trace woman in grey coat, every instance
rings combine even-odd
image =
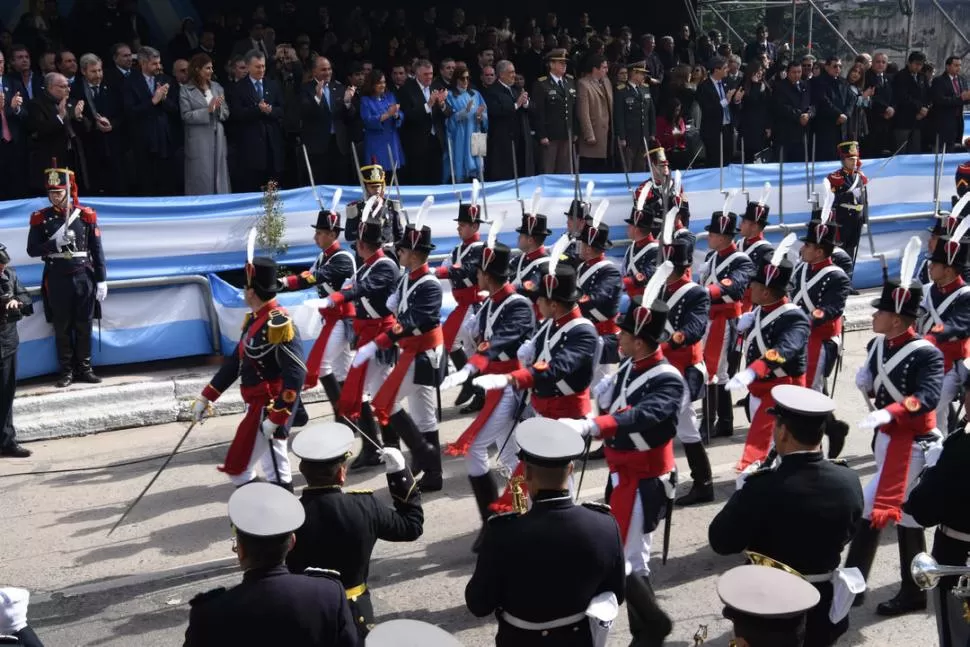
[[[213,80],[213,61],[205,53],[199,53],[191,59],[188,72],[190,81],[180,91],[180,110],[185,132],[185,195],[221,194],[230,192],[227,158],[227,145],[223,125],[229,116],[229,109],[222,86]]]

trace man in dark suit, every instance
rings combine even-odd
[[[119,89],[123,88],[125,80],[132,74],[132,52],[130,47],[126,43],[120,42],[113,45],[111,49],[111,53],[112,61],[104,67],[103,73],[105,83]]]
[[[700,135],[705,148],[706,163],[710,167],[717,167],[721,165],[721,151],[723,145],[723,164],[729,164],[733,156],[735,137],[734,115],[731,106],[737,89],[727,89],[724,79],[728,70],[727,59],[716,55],[709,63],[710,76],[697,87],[696,99],[701,111],[701,122]]]
[[[811,96],[806,83],[802,81],[802,69],[799,61],[788,61],[786,77],[775,84],[772,95],[773,135],[776,159],[785,162],[803,162],[805,157],[804,146],[805,138],[815,114],[815,107],[811,105]]]
[[[314,179],[319,184],[345,184],[350,182],[350,141],[348,122],[354,119],[356,109],[353,100],[356,90],[352,87],[348,88],[333,78],[333,70],[331,60],[319,55],[314,61],[311,80],[303,86],[300,98],[303,125],[302,140],[307,150]]]
[[[867,88],[875,88],[868,113],[869,125],[869,134],[863,143],[863,152],[866,157],[883,157],[894,151],[892,132],[892,125],[895,112],[892,81],[887,72],[888,58],[886,54],[879,52],[874,55],[871,68],[867,71],[865,84]]]
[[[774,61],[777,54],[777,48],[775,44],[768,41],[768,30],[766,25],[760,24],[757,28],[755,41],[747,44],[744,53],[744,63],[750,62],[753,59],[757,58],[763,53],[768,55],[769,61]]]
[[[284,143],[282,124],[283,118],[282,91],[278,83],[265,77],[266,67],[266,58],[259,50],[252,50],[245,54],[249,75],[235,84],[230,97],[230,120],[232,124],[231,134],[234,141],[239,168],[241,185],[237,190],[246,191],[261,191],[270,179],[281,180],[283,171]]]
[[[11,48],[12,68],[10,76],[18,79],[25,90],[24,101],[29,101],[40,95],[44,86],[43,75],[32,69],[30,52],[25,45],[15,45]]]
[[[489,181],[511,179],[515,175],[512,164],[513,146],[520,176],[532,176],[534,164],[527,164],[527,160],[531,158],[530,146],[532,141],[528,126],[530,100],[528,94],[515,85],[516,70],[511,61],[502,61],[497,62],[498,80],[483,91],[489,117],[489,126],[487,140],[488,155],[484,173]]]
[[[931,106],[928,84],[922,72],[927,57],[921,52],[915,51],[909,54],[906,68],[898,72],[893,78],[893,92],[895,100],[896,113],[894,121],[894,142],[896,149],[906,143],[901,152],[917,154],[922,152],[921,135],[923,120],[927,118]]]
[[[407,81],[396,96],[405,118],[400,129],[400,136],[406,162],[403,172],[408,184],[423,185],[435,185],[441,181],[442,153],[447,145],[445,141],[445,120],[449,111],[446,101],[448,90],[439,82],[434,82],[434,68],[428,60],[421,60],[416,64],[415,78]]]
[[[171,88],[176,83],[162,73],[159,51],[149,47],[142,47],[138,53],[139,70],[129,75],[124,88],[124,105],[129,127],[135,168],[135,194],[145,196],[170,195],[174,192],[176,184],[174,164],[175,143],[170,120],[178,112],[177,93]]]
[[[27,126],[30,136],[28,151],[28,162],[29,184],[33,196],[45,195],[47,191],[44,170],[50,167],[53,159],[57,160],[59,166],[83,171],[83,156],[76,130],[80,125],[84,106],[80,103],[76,104],[69,100],[70,86],[64,75],[54,72],[45,76],[45,89],[27,105]],[[75,171],[76,176],[81,175]]]
[[[955,145],[962,144],[964,131],[963,106],[970,102],[970,90],[965,80],[960,76],[961,66],[961,59],[955,56],[951,56],[946,59],[945,72],[934,79],[931,86],[931,97],[933,108],[932,114],[936,133],[939,137],[939,143],[941,147],[945,145],[948,150],[952,151]]]
[[[123,98],[120,86],[109,86],[104,80],[103,63],[96,55],[88,53],[82,56],[79,64],[80,73],[71,90],[70,98],[76,103],[83,101],[83,122],[77,129],[86,160],[87,175],[84,188],[86,194],[124,196],[121,120],[123,112]]]
[[[815,146],[816,160],[834,160],[838,158],[837,151],[838,145],[847,139],[847,122],[853,108],[855,97],[850,91],[847,83],[840,75],[842,67],[841,59],[837,56],[829,56],[825,62],[822,74],[813,81],[812,94],[817,111],[813,126],[816,138]]]
[[[26,127],[27,109],[25,88],[16,76],[11,75],[7,77],[0,76],[0,168],[4,169],[0,176],[0,200],[8,200],[26,197],[27,178],[26,174],[27,158],[27,131]],[[0,51],[0,70],[4,69],[4,55]]]

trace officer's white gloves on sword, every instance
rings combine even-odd
[[[55,233],[53,237],[55,245],[60,249],[68,246],[70,242],[67,226],[65,222]]]
[[[98,302],[103,302],[108,294],[108,288],[107,283],[102,281],[96,284],[96,298]]]
[[[193,423],[198,423],[211,414],[211,404],[206,398],[199,396],[193,403],[191,411],[192,419]]]
[[[404,470],[407,466],[401,450],[393,447],[387,447],[379,452],[380,459],[385,465],[386,474],[394,474]]]
[[[570,427],[579,434],[584,437],[592,435],[595,437],[597,436],[598,428],[594,421],[589,419],[561,419],[558,421]]]
[[[755,319],[755,314],[753,311],[745,313],[738,319],[737,324],[737,329],[739,333],[747,332],[751,328],[754,323]]]
[[[279,426],[267,417],[261,424],[261,432],[268,440],[272,440]]]
[[[466,364],[463,368],[445,377],[440,386],[440,391],[445,391],[459,385],[463,385],[477,370],[473,366]]]

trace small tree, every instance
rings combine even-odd
[[[285,242],[286,228],[286,219],[284,213],[284,204],[279,194],[279,184],[274,180],[270,180],[265,187],[261,202],[263,211],[256,223],[257,233],[257,246],[274,258],[286,252],[287,246]]]

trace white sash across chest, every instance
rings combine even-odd
[[[343,249],[339,249],[328,257],[325,252],[320,253],[309,270],[311,274],[315,273],[317,269],[327,266],[339,255],[345,255],[349,257],[354,274],[357,269],[353,255],[348,251]],[[324,281],[320,284],[328,296],[339,290],[342,286],[334,287]],[[321,263],[321,258],[324,261]]]
[[[892,381],[890,377],[891,372],[917,350],[921,348],[932,347],[931,343],[924,339],[918,339],[909,343],[889,360],[884,362],[885,335],[876,335],[867,357],[867,366],[875,356],[876,361],[876,375],[873,381],[873,393],[878,393],[880,386],[886,390],[896,403],[901,403],[906,397]]]
[[[844,272],[841,268],[835,265],[829,265],[823,268],[809,280],[806,281],[809,263],[802,263],[801,268],[799,285],[799,289],[793,300],[797,304],[804,305],[806,310],[810,313],[815,310],[815,305],[810,296],[810,290],[825,276],[830,273],[838,271]]]

